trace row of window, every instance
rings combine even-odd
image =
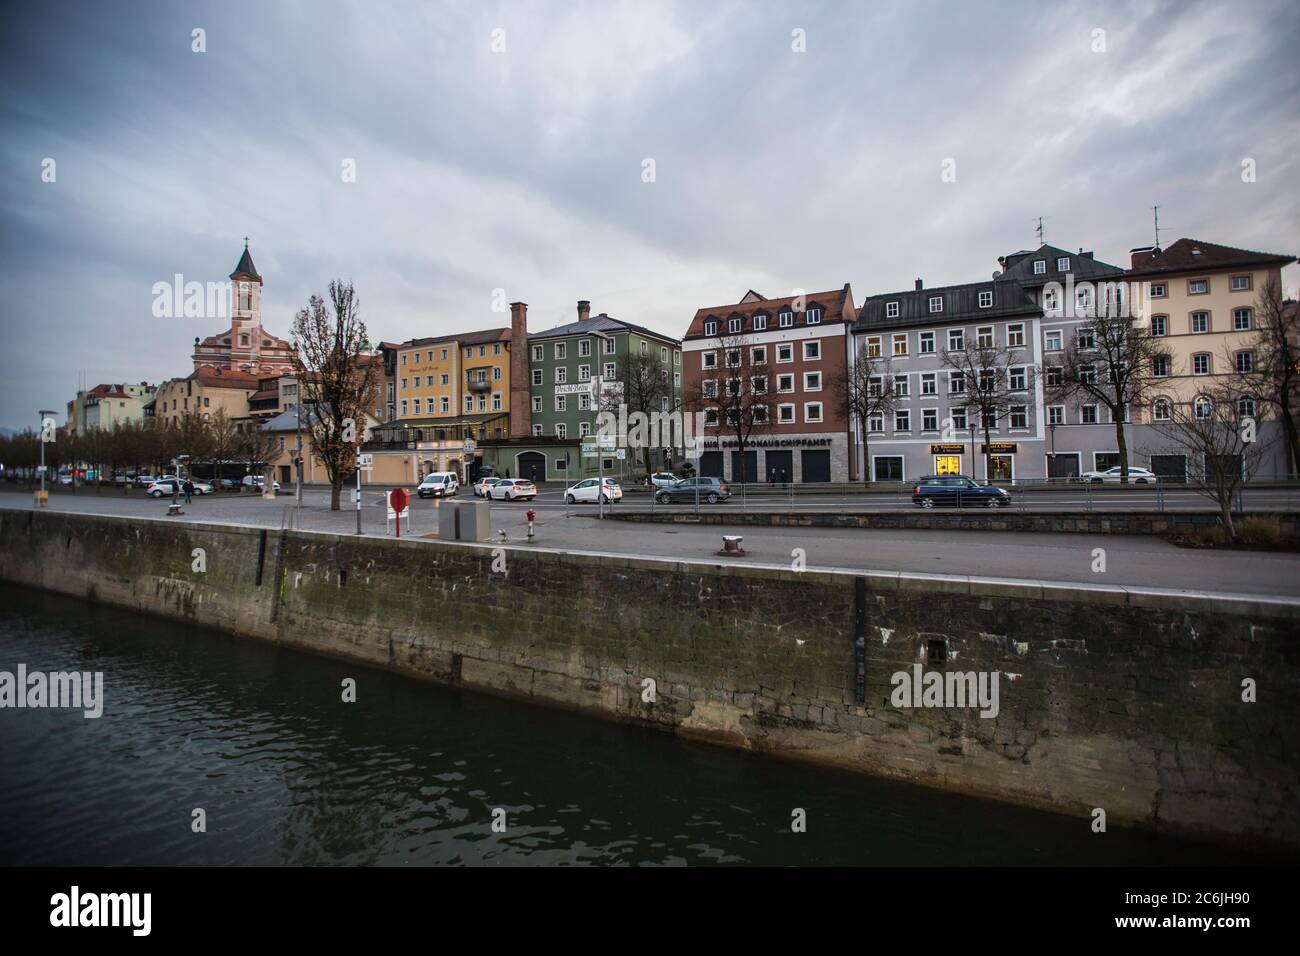
[[[971,419],[965,406],[949,409],[949,416],[942,421],[942,430],[938,408],[920,409],[920,430],[922,434],[950,429],[959,432],[971,428]],[[1029,427],[1029,405],[1013,405],[1008,408],[1004,419],[1010,432],[1027,431]],[[913,418],[911,409],[896,409],[893,414],[893,434],[911,433]],[[878,414],[868,417],[868,431],[873,434],[885,434],[885,415]],[[990,431],[997,431],[1001,420],[995,413],[989,412],[984,416]]]
[[[803,361],[818,361],[822,358],[821,341],[814,339],[802,343]],[[775,346],[776,363],[781,364],[794,362],[794,343],[780,343]],[[768,364],[768,345],[750,346],[750,365]],[[727,349],[725,355],[726,366],[730,368],[742,367],[743,362],[743,349]],[[706,370],[718,368],[718,351],[707,351],[701,353],[702,367]]]
[[[1007,348],[1023,348],[1026,344],[1025,323],[1013,323],[1005,326],[1005,343]],[[911,333],[900,332],[890,334],[891,356],[896,358],[909,356]],[[951,352],[965,351],[967,329],[957,328],[946,330],[947,350]],[[923,331],[917,333],[917,354],[927,355],[936,353],[936,331]],[[992,348],[996,346],[995,326],[978,326],[975,331],[975,343],[977,348]],[[870,335],[864,337],[866,353],[871,357],[883,356],[884,335]]]
[[[923,396],[938,395],[939,374],[947,374],[947,394],[964,394],[966,390],[966,375],[963,371],[950,370],[945,373],[933,372],[917,373],[919,384],[919,394]],[[1006,370],[1008,391],[1028,391],[1032,371],[1029,366],[1011,366]],[[980,369],[980,392],[991,393],[997,390],[1002,376],[1002,369]],[[888,376],[895,397],[905,398],[910,396],[910,376],[906,374]],[[871,376],[868,381],[868,392],[874,396],[880,395],[887,376]]]
[[[793,403],[783,403],[775,406],[776,412],[776,423],[782,425],[791,425],[800,424],[797,415],[798,405]],[[819,424],[824,422],[824,406],[822,402],[808,402],[803,404],[803,424]],[[704,427],[718,427],[722,419],[722,412],[716,408],[705,408],[704,413]],[[767,408],[763,406],[756,406],[748,410],[755,425],[765,425],[768,421]],[[726,410],[725,416],[729,424],[735,425],[743,410],[731,408]]]
[[[1213,331],[1212,311],[1206,310],[1199,310],[1188,313],[1187,331],[1191,334],[1206,334]],[[1231,331],[1251,331],[1254,327],[1253,308],[1243,307],[1232,310]],[[1153,314],[1150,321],[1150,334],[1155,337],[1162,337],[1171,334],[1169,316],[1165,314]]]
[[[807,392],[816,392],[823,390],[823,377],[821,372],[804,372],[803,377],[803,390]],[[796,376],[792,373],[777,374],[777,394],[793,393],[795,390]],[[750,376],[751,391],[755,394],[765,394],[768,389],[768,375]],[[702,382],[703,394],[705,398],[716,398],[718,394],[718,379],[709,379]],[[737,396],[740,392],[741,378],[729,378],[727,382],[728,393]]]
[[[810,305],[804,311],[806,325],[819,325],[824,312],[820,306]],[[752,331],[767,331],[770,316],[762,311],[750,316]],[[777,315],[778,328],[792,328],[796,322],[794,310],[781,310]],[[727,334],[741,334],[744,330],[744,316],[732,316],[726,320]],[[719,321],[715,319],[707,319],[703,326],[703,335],[712,337],[719,334]]]
[[[1212,281],[1210,277],[1200,277],[1186,280],[1187,295],[1205,295],[1210,293],[1212,289]],[[1229,276],[1229,291],[1234,292],[1247,292],[1253,289],[1252,275],[1247,274]],[[1164,282],[1150,282],[1149,287],[1149,294],[1151,298],[1164,298],[1169,295],[1168,284]]]
[[[434,375],[420,376],[413,376],[413,388],[424,387],[431,387],[435,386]],[[488,382],[487,369],[479,369],[474,372],[474,381],[481,382]],[[494,366],[491,371],[491,381],[498,381],[502,380],[502,370],[500,366]],[[445,387],[449,385],[449,374],[441,373],[438,377],[437,385]],[[403,391],[408,388],[408,379],[404,377],[400,379],[400,386]]]
[[[419,396],[410,401],[413,415],[421,415],[450,414],[450,399],[444,395],[438,398],[438,404],[435,409],[435,397],[431,396],[422,401],[427,403],[427,411]],[[468,412],[488,410],[488,395],[466,395],[464,401],[464,411]],[[502,411],[502,395],[494,392],[491,396],[491,411]],[[400,401],[401,416],[405,417],[408,413],[408,401],[404,399]]]
[[[567,360],[567,341],[552,343],[553,358],[558,361]],[[592,353],[592,343],[590,338],[581,338],[578,342],[578,357],[590,357]],[[535,343],[532,347],[532,361],[541,362],[545,360],[545,345]],[[616,341],[607,337],[604,341],[604,354],[611,355],[616,354]],[[660,346],[660,360],[667,365],[670,357],[668,346]],[[674,365],[681,366],[681,352],[673,349],[671,357]],[[649,355],[650,343],[645,340],[640,340],[641,355]]]
[[[439,352],[439,361],[447,361],[449,357],[449,348],[426,350],[426,360],[431,363],[435,361],[435,352]],[[402,352],[400,359],[401,365],[407,365],[407,357],[411,356],[411,365],[420,364],[420,350],[409,352]],[[502,343],[492,343],[492,354],[498,356],[502,354]],[[487,357],[487,345],[477,345],[477,353],[478,357]],[[465,346],[465,358],[474,358],[475,346]]]
[[[558,366],[553,369],[553,384],[561,385],[568,384],[568,368],[564,366]],[[602,375],[603,379],[609,382],[615,381],[617,377],[617,367],[615,362],[604,363]],[[584,364],[577,367],[577,383],[586,383],[592,379],[591,365]],[[536,386],[544,386],[544,369],[534,367],[531,371],[531,385]],[[682,382],[681,372],[673,372],[673,386],[680,389]],[[662,378],[667,381],[667,370],[661,370]]]

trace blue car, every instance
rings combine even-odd
[[[958,475],[931,475],[921,479],[914,489],[912,501],[923,508],[933,508],[937,506],[954,507],[983,507],[992,508],[1008,506],[1011,502],[1009,494],[1001,488],[979,484],[969,477]]]

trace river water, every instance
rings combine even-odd
[[[1179,864],[1251,862],[1234,852],[1111,827],[1105,835],[1091,832],[1088,820],[1034,811],[687,742],[656,732],[453,690],[253,641],[0,584],[0,671],[102,671],[105,680],[103,717],[91,720],[72,710],[0,709],[0,864],[492,864],[779,865]],[[341,702],[344,678],[357,680],[356,703]],[[791,832],[796,808],[806,813],[806,832]],[[206,832],[192,832],[195,808],[206,813]],[[491,828],[496,810],[505,810],[505,833]]]

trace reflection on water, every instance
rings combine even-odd
[[[78,711],[0,710],[0,862],[29,864],[832,864],[1213,863],[1242,861],[1229,852],[1118,830],[1092,835],[1087,821],[993,804],[920,788],[684,742],[664,734],[448,689],[252,641],[0,584],[0,670],[99,670],[105,673],[105,716],[89,721]],[[792,809],[807,810],[807,833],[790,832]],[[341,702],[343,678],[357,679],[357,703]],[[193,809],[206,810],[207,833],[191,832]],[[506,809],[507,832],[491,831],[493,808]]]

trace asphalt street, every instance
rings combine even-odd
[[[596,505],[565,506],[559,490],[545,491],[536,503],[494,501],[490,507],[494,540],[535,548],[789,566],[802,550],[805,567],[954,574],[1064,582],[1169,588],[1190,591],[1300,596],[1300,554],[1246,551],[1187,550],[1152,536],[1093,535],[966,531],[803,528],[767,528],[647,524],[597,520]],[[181,517],[167,520],[224,522],[254,526],[355,533],[356,507],[349,501],[342,512],[330,512],[327,491],[307,489],[301,509],[289,493],[269,501],[254,495],[223,494],[196,498]],[[107,490],[52,494],[49,510],[164,518],[170,501]],[[362,525],[365,535],[393,534],[381,490],[363,493]],[[436,500],[415,500],[403,536],[426,537],[436,532]],[[743,535],[744,557],[718,557],[724,532]],[[30,495],[17,490],[0,496],[0,508],[33,508]],[[536,511],[535,537],[528,541],[526,513]],[[1105,571],[1094,571],[1097,548],[1105,551]],[[615,508],[637,507],[633,498]],[[712,507],[732,508],[735,502]]]

